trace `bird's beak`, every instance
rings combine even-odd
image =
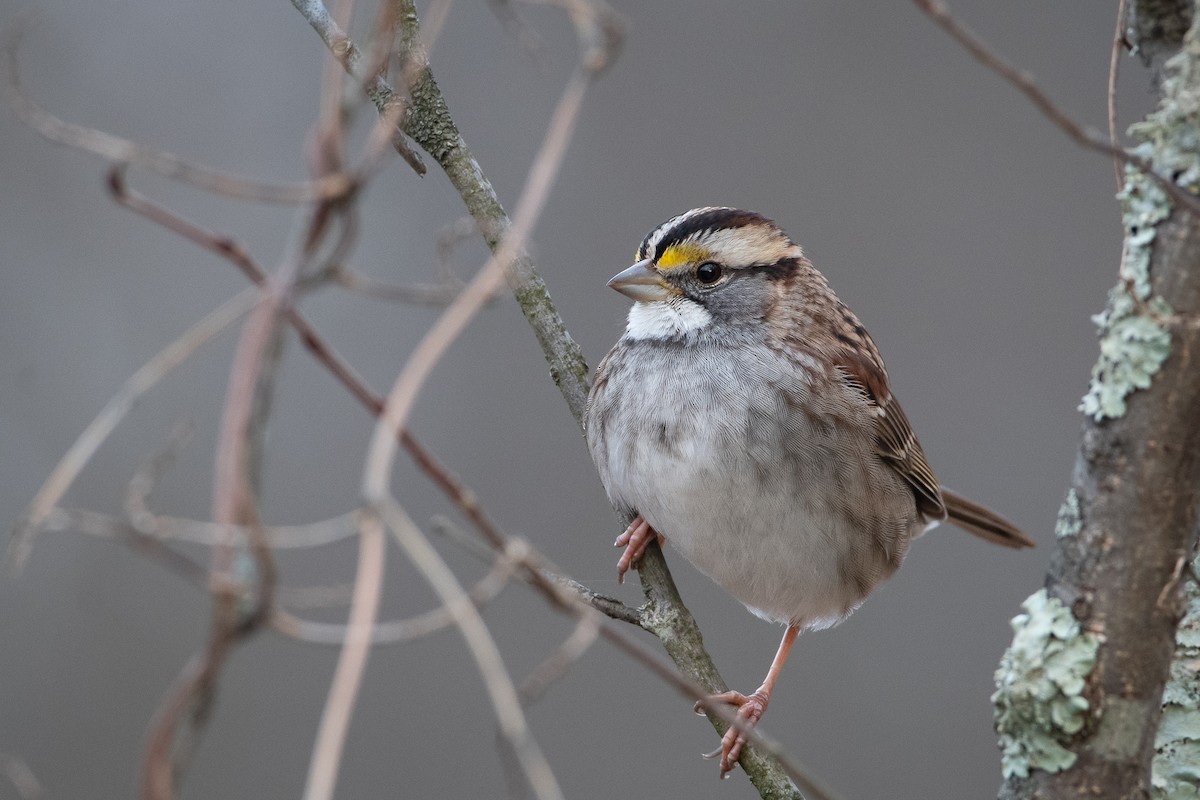
[[[609,280],[607,285],[635,301],[646,302],[664,301],[670,297],[669,286],[653,266],[650,258],[636,263]]]

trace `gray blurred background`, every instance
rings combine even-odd
[[[801,637],[763,726],[845,798],[991,797],[1000,779],[988,697],[1019,601],[1039,587],[1080,424],[1076,410],[1096,349],[1091,322],[1118,267],[1120,238],[1112,164],[1071,144],[1009,87],[979,66],[909,3],[619,2],[628,33],[621,59],[594,89],[531,248],[566,321],[593,365],[619,335],[628,301],[603,286],[654,224],[698,204],[747,206],[775,218],[799,241],[880,343],[897,392],[943,482],[1012,516],[1043,544],[1033,553],[1010,553],[944,527],[914,545],[905,567],[841,628]],[[0,113],[0,366],[0,521],[14,522],[59,457],[126,377],[189,324],[246,283],[233,267],[114,206],[105,196],[99,159],[46,143],[3,109]],[[20,58],[31,94],[61,116],[228,170],[264,179],[300,179],[325,49],[288,2],[45,1]],[[147,725],[163,693],[206,635],[207,599],[175,575],[120,546],[67,532],[43,535],[23,576],[0,578],[0,750],[24,757],[54,798],[119,797],[134,794]],[[506,298],[485,311],[437,369],[415,411],[412,428],[469,485],[506,532],[528,538],[564,570],[593,587],[638,603],[637,583],[615,584],[615,523],[578,432],[514,303]],[[338,796],[499,797],[505,792],[492,715],[460,638],[451,631],[373,653],[348,743]],[[529,715],[569,797],[753,797],[742,774],[718,784],[716,765],[698,758],[718,742],[687,703],[601,643]],[[299,794],[337,652],[262,633],[237,650],[222,677],[217,710],[183,786],[182,797],[287,797]],[[510,211],[574,55],[574,36],[560,11],[517,6],[546,46],[533,58],[481,3],[459,0],[433,55],[433,67],[464,135]],[[324,519],[354,507],[371,417],[291,340],[280,378],[262,502],[268,522]],[[198,433],[151,499],[155,510],[196,518],[209,515],[214,438],[235,335],[213,343],[138,406],[71,491],[66,504],[117,513],[131,473],[186,418]],[[960,0],[953,8],[1079,118],[1101,128],[1115,3]],[[354,266],[384,281],[428,281],[434,273],[437,232],[464,212],[436,166],[424,180],[394,161],[370,188]],[[304,311],[377,389],[385,389],[436,312],[327,289],[305,299]],[[781,631],[757,620],[668,549],[681,588],[727,681],[748,691],[763,677]],[[236,237],[271,268],[292,228],[289,211],[229,201],[133,172],[133,184],[209,227]],[[513,672],[523,676],[568,634],[571,627],[518,585],[485,612]],[[280,556],[287,586],[349,581],[356,549],[350,544]],[[388,573],[384,617],[408,616],[434,602],[418,576],[394,556]],[[419,521],[449,510],[438,492],[401,458],[393,489]],[[1123,126],[1150,103],[1153,75],[1125,58],[1120,92]],[[466,581],[482,574],[475,560],[443,542],[440,548]],[[484,248],[471,242],[454,253],[461,276],[483,263]],[[19,5],[4,0],[0,22],[10,22]],[[344,610],[309,612],[332,622]]]

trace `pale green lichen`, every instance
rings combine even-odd
[[[1090,388],[1082,400],[1080,410],[1098,421],[1124,415],[1128,394],[1148,387],[1170,351],[1170,333],[1162,322],[1173,312],[1162,298],[1152,297],[1149,269],[1158,226],[1172,214],[1172,202],[1164,190],[1141,171],[1127,166],[1121,199],[1127,246],[1121,268],[1121,282],[1110,291],[1106,310],[1094,318],[1101,336],[1101,354],[1093,370]],[[1141,142],[1131,152],[1150,163],[1159,175],[1165,176],[1190,193],[1200,191],[1200,43],[1194,31],[1189,33],[1180,52],[1165,63],[1161,107],[1130,128],[1130,134]]]
[[[1127,169],[1125,188],[1120,196],[1124,210],[1123,218],[1126,232],[1126,251],[1121,267],[1121,283],[1110,290],[1106,310],[1092,318],[1100,333],[1100,355],[1093,368],[1090,387],[1080,404],[1080,410],[1097,420],[1120,417],[1125,413],[1127,396],[1135,390],[1147,388],[1170,351],[1170,334],[1160,321],[1171,314],[1171,308],[1160,298],[1150,298],[1149,264],[1158,224],[1169,216],[1171,207],[1166,193],[1142,173]],[[1139,149],[1149,154],[1148,144],[1144,143]]]
[[[1163,712],[1155,742],[1156,753],[1152,765],[1152,796],[1158,800],[1200,800],[1200,589],[1189,579],[1186,590],[1187,612],[1177,628],[1175,642],[1176,647],[1163,697]]]
[[[1022,605],[1024,612],[1013,619],[1014,637],[995,675],[997,690],[993,695],[995,725],[1002,751],[1003,777],[1026,777],[1033,768],[1055,773],[1074,765],[1076,755],[1063,745],[1086,724],[1089,703],[1084,694],[1086,678],[1094,666],[1100,639],[1094,634],[1082,632],[1071,610],[1043,589],[1030,596]]]
[[[1082,526],[1081,509],[1079,500],[1075,489],[1071,488],[1059,510],[1055,527],[1055,533],[1058,538],[1072,537],[1078,535]]]

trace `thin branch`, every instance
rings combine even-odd
[[[405,131],[439,163],[459,193],[494,253],[512,226],[495,193],[457,129],[428,66],[420,61],[419,22],[411,3],[404,3],[401,36],[420,69],[408,73],[416,78],[410,87],[413,106],[405,120]],[[680,598],[658,549],[653,546],[640,574],[660,625],[657,634],[677,665],[702,680],[702,686],[661,665],[641,647],[605,624],[601,631],[605,637],[695,702],[707,693],[726,688],[701,642],[698,629]],[[588,393],[589,373],[581,353],[558,314],[544,282],[526,255],[522,254],[513,262],[509,276],[513,293],[543,349],[553,379],[577,421],[581,421]],[[791,774],[813,798],[828,797],[803,771],[780,758],[773,762],[752,746],[743,751],[742,764],[755,787],[763,796],[792,797],[799,796],[786,774]],[[571,609],[576,599],[530,570],[531,581],[557,607]],[[502,538],[477,508],[472,495],[463,499],[473,521],[494,547],[501,546]],[[731,715],[722,707],[709,716],[721,733]],[[604,28],[613,43],[616,28],[609,17]],[[765,744],[760,732],[750,731],[750,741]],[[674,628],[664,620],[675,620]]]
[[[300,12],[322,39],[330,51],[347,72],[361,84],[365,93],[375,106],[381,116],[394,114],[397,107],[403,115],[404,101],[376,72],[366,73],[362,71],[362,53],[331,16],[321,0],[292,0],[294,7]],[[419,175],[424,175],[427,170],[419,155],[410,148],[401,135],[392,138],[393,146],[410,167]]]
[[[57,507],[47,518],[43,531],[72,530],[82,534],[124,543],[159,563],[197,588],[206,591],[209,587],[209,572],[204,566],[181,553],[166,547],[165,542],[171,540],[185,541],[212,546],[223,532],[213,523],[159,516],[144,519],[138,524],[96,511]],[[346,626],[301,619],[283,606],[336,604],[346,602],[349,587],[295,587],[279,586],[276,591],[277,603],[271,607],[268,623],[281,634],[313,644],[341,645],[346,637]],[[359,532],[360,512],[353,513],[307,525],[263,528],[263,536],[273,548],[308,547],[345,539]],[[373,645],[401,644],[429,635],[452,625],[454,619],[440,606],[406,619],[379,622],[372,629],[371,640]],[[471,588],[469,595],[477,607],[482,608],[499,595],[511,577],[516,564],[510,557],[495,559],[491,569]],[[254,587],[237,582],[235,589],[240,597],[249,597]],[[563,578],[563,586],[585,586]],[[244,529],[234,528],[240,537],[247,535]],[[178,530],[163,530],[176,525]]]
[[[129,188],[125,182],[123,169],[116,166],[109,175],[109,187],[116,202],[219,256],[233,263],[258,286],[266,285],[267,277],[242,246],[232,239],[204,229]],[[378,417],[383,410],[384,398],[370,388],[342,356],[323,338],[294,305],[290,304],[283,309],[284,316],[300,336],[302,343],[317,360],[329,370],[372,415]],[[400,441],[418,466],[471,520],[498,549],[502,544],[494,526],[478,506],[473,493],[459,481],[406,429],[400,436]]]
[[[521,574],[524,581],[548,594],[543,588],[550,584],[559,587],[609,618],[642,627],[641,611],[615,598],[601,594],[572,578],[561,574],[534,560],[542,557],[529,547],[529,556],[521,561],[525,571]],[[497,560],[497,552],[474,537],[470,536],[447,518],[438,516],[432,520],[431,529],[436,533],[442,535],[472,555],[487,563]],[[509,552],[517,539],[506,538],[504,552]],[[556,595],[551,591],[548,596],[553,599]]]
[[[363,477],[363,493],[384,518],[397,539],[455,617],[485,683],[502,730],[536,795],[544,800],[563,796],[554,775],[527,726],[515,689],[489,632],[452,572],[388,492],[397,440],[422,384],[447,348],[502,282],[510,261],[521,249],[542,208],[576,122],[583,95],[590,80],[589,73],[577,69],[566,87],[523,191],[513,229],[487,263],[426,334],[407,361],[387,399],[368,452]]]
[[[371,514],[363,518],[355,589],[344,641],[321,720],[310,763],[303,800],[332,800],[353,708],[361,683],[372,642],[372,634],[380,600],[384,571],[386,538],[381,522]]]
[[[9,28],[4,47],[7,58],[7,79],[5,86],[8,102],[23,122],[48,140],[98,155],[111,162],[135,165],[170,179],[177,180],[207,191],[236,199],[275,204],[298,205],[343,195],[350,186],[345,175],[335,174],[307,183],[283,183],[255,182],[224,172],[195,164],[173,153],[156,150],[98,130],[66,122],[37,105],[25,92],[20,81],[18,51],[29,22],[28,16],[23,16]]]
[[[136,526],[127,520],[89,510],[55,507],[46,518],[41,530],[46,531],[70,530],[94,537],[114,540],[128,545],[133,549],[158,562],[196,587],[205,591],[208,587],[208,571],[206,567],[166,545],[164,539],[146,534],[141,526]]]
[[[343,288],[377,300],[423,306],[443,307],[449,304],[462,292],[463,283],[448,280],[438,283],[421,283],[402,285],[380,281],[344,266],[334,268],[331,276],[333,281]]]
[[[184,422],[177,424],[172,430],[165,445],[141,464],[127,486],[124,504],[124,511],[131,524],[140,529],[139,521],[145,521],[147,530],[152,529],[156,521],[147,506],[147,500],[159,480],[173,465],[179,453],[191,438],[195,430],[191,424]]]
[[[579,617],[571,634],[551,655],[544,660],[528,675],[519,688],[519,694],[524,705],[530,705],[541,699],[552,685],[564,676],[569,668],[580,659],[597,639],[601,622],[595,615],[584,615]]]
[[[454,250],[458,244],[468,238],[477,236],[479,232],[474,221],[468,216],[459,218],[439,231],[437,242],[437,262],[435,270],[436,283],[399,285],[381,282],[345,265],[336,265],[331,273],[331,279],[343,288],[364,294],[374,299],[423,305],[446,306],[465,288],[465,283],[454,274],[451,264]]]
[[[1108,143],[1114,148],[1118,147],[1116,91],[1121,51],[1126,47],[1127,0],[1119,0],[1116,16],[1115,28],[1111,49],[1107,88],[1107,103]],[[1124,190],[1124,176],[1121,162],[1114,157],[1114,168],[1118,193]]]
[[[1032,76],[1016,67],[994,52],[987,44],[954,18],[946,5],[938,0],[913,0],[917,6],[983,65],[997,74],[1027,97],[1041,113],[1058,127],[1072,140],[1083,147],[1109,156],[1123,164],[1133,167],[1147,175],[1175,201],[1193,214],[1200,215],[1200,198],[1182,188],[1169,178],[1158,173],[1151,162],[1111,143],[1101,134],[1075,121],[1048,97],[1033,80]]]
[[[255,607],[247,614],[239,610],[237,584],[232,578],[236,550],[227,536],[211,550],[212,610],[208,644],[181,676],[175,691],[163,701],[145,756],[143,794],[149,800],[166,800],[172,796],[180,772],[179,741],[184,741],[187,753],[205,722],[221,669],[234,643],[260,626],[266,619],[271,605],[275,574],[274,561],[259,526],[254,487],[257,482],[255,453],[260,450],[276,361],[272,356],[283,312],[290,307],[294,286],[307,265],[320,267],[322,246],[332,237],[327,259],[339,262],[356,237],[355,213],[351,203],[362,183],[350,181],[344,194],[320,203],[304,214],[297,251],[284,258],[272,279],[262,287],[263,299],[243,326],[231,367],[214,463],[213,516],[216,524],[249,526],[249,554],[254,560],[257,593]],[[319,176],[336,174],[340,159],[327,153],[315,165]],[[318,131],[316,150],[337,140],[337,124]],[[179,738],[184,714],[189,710],[190,724]]]
[[[150,511],[139,512],[129,521],[85,509],[54,507],[45,518],[41,529],[50,532],[72,530],[106,538],[118,538],[115,526],[127,526],[146,538],[164,542],[173,541],[211,546],[230,538],[239,546],[248,546],[252,533],[249,526],[221,526],[216,523],[157,514]],[[263,526],[260,530],[264,540],[272,549],[303,549],[329,545],[352,537],[358,533],[360,511],[353,511],[332,518],[302,525]]]
[[[374,623],[369,638],[372,645],[398,644],[413,641],[456,624],[453,617],[443,605],[403,620]],[[341,644],[347,636],[347,627],[342,625],[319,623],[301,619],[277,606],[272,612],[271,625],[282,634],[307,642],[317,644]],[[500,594],[512,576],[516,562],[512,557],[506,556],[495,560],[489,572],[472,587],[468,594],[475,607],[481,609]]]
[[[29,766],[20,757],[7,753],[0,753],[0,772],[9,782],[21,800],[40,800],[44,795],[44,790]]]
[[[391,473],[396,447],[396,438],[405,427],[409,413],[425,381],[446,350],[502,283],[510,262],[522,250],[535,221],[540,214],[574,128],[590,76],[584,70],[577,70],[570,79],[555,111],[546,137],[533,165],[519,201],[513,227],[489,260],[467,287],[443,313],[416,346],[397,379],[370,447],[364,472],[363,493],[373,501],[381,499],[387,492],[386,482]]]
[[[493,188],[484,176],[452,119],[417,40],[419,24],[412,3],[403,3],[400,34],[406,61],[412,107],[402,122],[405,132],[439,163],[476,221],[485,240],[494,251],[512,225]],[[571,337],[549,298],[545,283],[526,255],[522,253],[512,265],[509,279],[519,305],[534,331],[550,365],[552,376],[577,420],[581,417],[587,398],[588,370],[579,347]],[[294,4],[325,43],[353,74],[358,62],[358,50],[343,32],[332,27],[323,5],[313,0],[292,0]],[[394,91],[379,76],[373,76],[368,93],[382,112],[390,102],[400,102]]]
[[[127,380],[66,452],[32,500],[21,520],[14,529],[7,556],[10,565],[17,570],[22,567],[31,549],[34,538],[60,500],[98,449],[140,398],[170,372],[186,360],[201,346],[251,310],[257,302],[258,291],[249,287],[224,303],[199,321],[140,368]]]
[[[451,613],[481,676],[502,731],[511,745],[534,792],[540,800],[553,800],[564,796],[545,757],[529,729],[514,686],[489,630],[454,574],[400,505],[389,497],[375,499],[380,515],[402,548],[433,589],[446,609]],[[376,426],[379,431],[385,425],[382,421]]]

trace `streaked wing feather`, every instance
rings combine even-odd
[[[863,395],[876,409],[876,433],[879,456],[903,477],[913,488],[919,510],[930,519],[941,520],[946,518],[946,509],[938,482],[930,466],[903,410],[891,393],[886,373],[878,360],[853,351],[838,353],[837,366],[843,380]]]

